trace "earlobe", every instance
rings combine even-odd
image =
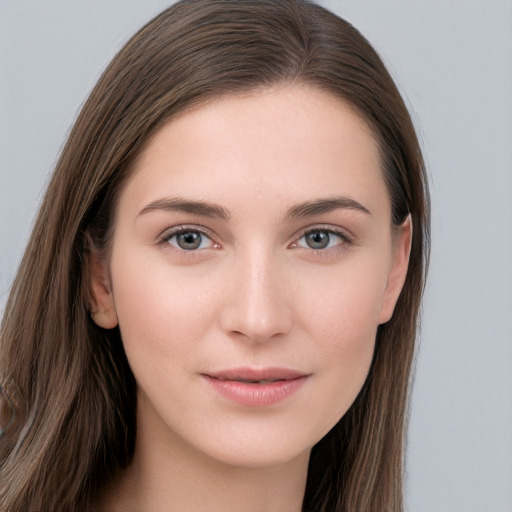
[[[91,294],[89,307],[92,320],[100,327],[107,329],[115,328],[118,324],[118,320],[107,266],[103,259],[99,256],[99,250],[95,248],[89,238],[87,255],[88,261],[89,277],[89,283]]]
[[[117,315],[114,309],[106,309],[104,310],[91,311],[91,317],[95,324],[105,329],[112,329],[116,327],[118,323],[117,320]]]
[[[383,324],[387,322],[391,319],[397,301],[406,279],[412,242],[412,221],[410,213],[404,222],[398,227],[393,244],[393,259],[392,266],[388,275],[384,297],[379,317],[379,324]]]

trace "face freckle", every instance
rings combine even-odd
[[[283,463],[306,453],[345,414],[364,383],[371,362],[377,326],[388,318],[398,292],[402,266],[400,243],[393,242],[389,199],[381,173],[379,151],[366,123],[347,104],[332,95],[310,87],[293,85],[237,96],[224,97],[184,114],[161,129],[141,155],[118,203],[109,267],[114,305],[126,352],[138,385],[138,440],[146,446],[170,446],[229,464],[252,467]]]

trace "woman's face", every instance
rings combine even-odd
[[[334,426],[352,404],[366,379],[372,357],[377,327],[389,319],[406,273],[410,234],[408,222],[399,230],[392,230],[390,203],[380,168],[378,146],[364,121],[344,102],[317,89],[294,85],[238,96],[226,96],[182,115],[159,131],[141,155],[118,201],[108,271],[97,272],[93,283],[100,323],[107,328],[119,323],[126,354],[138,384],[138,439],[166,450],[167,445],[237,466],[256,467],[279,464],[309,454],[309,450]]]

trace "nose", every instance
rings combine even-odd
[[[236,334],[254,343],[263,343],[290,332],[292,325],[292,312],[289,299],[291,295],[283,275],[282,268],[270,255],[266,255],[261,251],[255,250],[245,256],[239,258],[229,275],[228,295],[221,316],[221,326],[224,331],[231,334]]]

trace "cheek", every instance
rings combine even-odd
[[[120,258],[112,264],[113,271],[112,276],[115,305],[124,344],[128,355],[136,352],[138,360],[158,360],[158,355],[167,354],[171,351],[182,356],[192,351],[210,325],[214,314],[213,307],[215,303],[215,289],[208,281],[208,276],[193,275],[193,271],[189,274],[183,271],[177,272],[169,265],[162,264],[159,258],[155,258],[142,252],[139,258],[133,255],[129,260]],[[181,360],[177,357],[172,359],[177,363]]]
[[[386,286],[387,272],[384,264],[376,264],[353,265],[342,268],[338,272],[328,273],[323,276],[316,276],[315,282],[317,293],[303,289],[302,294],[304,299],[303,312],[309,311],[308,315],[301,315],[308,320],[305,325],[311,335],[320,340],[326,347],[336,351],[361,351],[369,339],[373,343],[379,322],[379,316],[382,306]]]
[[[348,273],[339,272],[337,278],[321,287],[322,292],[304,302],[304,311],[314,312],[303,325],[310,339],[314,339],[319,358],[318,365],[326,370],[323,376],[323,386],[326,391],[325,397],[332,412],[331,423],[335,424],[352,404],[364,383],[372,361],[378,324],[378,319],[385,287],[385,273],[375,267],[367,266],[360,273],[354,266]]]
[[[332,370],[331,376],[337,384],[334,386],[340,385],[345,391],[349,401],[355,398],[366,377],[372,360],[377,329],[377,321],[378,299],[370,304],[368,294],[363,293],[359,287],[356,294],[355,290],[350,295],[348,290],[335,295],[330,308],[324,308],[319,319],[322,326],[316,337],[323,364]]]

